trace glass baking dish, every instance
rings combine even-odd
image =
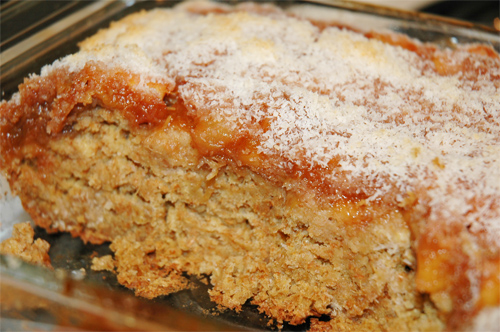
[[[208,287],[201,280],[192,280],[196,288],[149,301],[135,297],[132,292],[119,285],[112,273],[91,271],[90,266],[91,257],[112,254],[107,245],[87,245],[67,234],[47,234],[43,229],[35,228],[35,236],[47,240],[51,245],[50,256],[54,267],[53,271],[29,265],[11,257],[0,256],[1,318],[2,330],[56,330],[60,329],[99,330],[177,330],[202,331],[213,330],[267,330],[277,328],[253,306],[246,304],[241,312],[221,311],[210,301],[207,292]],[[138,10],[173,6],[180,1],[131,1],[127,0],[115,1],[102,0],[82,3],[77,1],[65,2],[66,7],[42,23],[34,21],[34,27],[21,26],[21,33],[11,32],[8,40],[2,40],[0,75],[2,99],[9,99],[26,76],[32,73],[39,73],[42,66],[78,50],[77,43],[112,22]],[[276,1],[277,5],[297,13],[303,13],[303,6],[322,7],[321,15],[314,20],[328,20],[363,31],[386,29],[407,34],[424,42],[433,42],[443,47],[453,48],[458,43],[482,42],[500,52],[500,38],[494,29],[474,24],[425,14],[351,2],[328,0],[313,0],[309,1]],[[10,195],[8,185],[4,178],[0,178],[0,241],[9,237],[12,225],[29,219],[18,200]],[[17,21],[34,10],[33,5],[17,2],[10,5],[3,13],[3,24]],[[308,328],[308,323],[298,326],[283,326],[285,330],[302,331]]]

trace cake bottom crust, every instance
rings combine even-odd
[[[67,231],[93,243],[111,242],[118,281],[141,296],[151,298],[188,288],[190,284],[184,273],[200,277],[208,276],[211,284],[210,296],[220,307],[240,310],[243,304],[251,303],[278,323],[302,324],[309,317],[326,317],[311,320],[311,330],[398,330],[441,330],[445,327],[430,299],[415,290],[415,258],[411,248],[411,234],[402,214],[396,209],[354,199],[334,203],[324,201],[316,192],[292,183],[283,186],[274,184],[248,169],[237,167],[229,162],[201,157],[192,146],[189,134],[170,122],[154,131],[130,130],[126,121],[113,112],[97,108],[83,112],[75,118],[71,129],[52,140],[41,153],[39,147],[25,146],[22,159],[12,165],[6,172],[13,188],[36,223],[50,231]]]

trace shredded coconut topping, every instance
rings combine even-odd
[[[68,65],[75,70],[90,58],[109,60],[143,76],[145,81],[183,81],[178,87],[180,96],[196,116],[203,116],[210,113],[231,125],[254,136],[259,153],[278,156],[287,162],[276,167],[288,167],[286,163],[323,168],[327,179],[341,187],[345,181],[363,184],[369,200],[380,199],[396,189],[395,201],[402,201],[407,192],[424,191],[431,209],[429,220],[458,220],[474,228],[488,230],[491,240],[498,245],[500,237],[500,62],[498,57],[475,53],[465,46],[453,50],[434,50],[436,57],[432,58],[350,31],[332,27],[321,29],[308,21],[277,11],[264,15],[238,10],[217,14],[199,15],[179,7],[171,10],[159,9],[132,15],[84,42],[81,53],[64,59],[46,70]],[[449,70],[446,76],[438,71],[444,66]],[[268,123],[265,130],[256,123]],[[453,72],[454,67],[467,69]]]

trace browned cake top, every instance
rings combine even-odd
[[[249,157],[243,163],[260,165],[259,156],[273,159],[275,167],[285,171],[299,170],[307,177],[310,171],[325,180],[326,185],[347,194],[364,195],[369,201],[389,197],[400,202],[409,191],[426,190],[433,208],[430,219],[463,217],[475,227],[489,227],[493,238],[499,238],[500,148],[500,58],[486,47],[466,46],[453,50],[440,50],[407,40],[413,51],[353,32],[332,27],[321,30],[309,21],[288,16],[279,11],[268,9],[268,16],[241,11],[225,15],[199,15],[177,9],[135,14],[105,30],[81,44],[82,51],[43,69],[41,77],[62,69],[77,73],[90,64],[125,72],[124,81],[137,95],[121,95],[116,90],[108,103],[120,103],[119,98],[137,100],[141,89],[161,98],[175,87],[196,127],[218,127],[218,137],[200,137],[201,148],[213,153],[229,149],[236,141],[247,140],[246,144],[236,144],[237,149],[247,148]],[[145,122],[165,115],[147,116],[154,107],[138,105],[144,114],[135,118]]]
[[[48,123],[47,132],[52,133],[63,131],[65,118],[75,107],[96,104],[123,111],[134,124],[159,123],[170,117],[178,118],[192,135],[194,143],[203,155],[229,158],[287,186],[286,177],[303,180],[331,197],[353,197],[399,205],[414,194],[426,205],[428,224],[439,230],[443,224],[458,223],[481,235],[483,240],[498,248],[500,241],[500,57],[487,46],[469,45],[444,50],[396,35],[372,33],[362,34],[349,30],[316,25],[307,20],[271,7],[244,5],[235,10],[227,7],[197,4],[134,14],[81,43],[81,51],[44,68],[40,76],[33,77],[9,103],[2,103],[2,148],[5,153],[15,149],[13,137],[20,141],[30,126],[36,126],[34,106],[49,108],[42,123]],[[19,111],[19,104],[28,105],[32,108]],[[21,121],[25,129],[15,129]]]

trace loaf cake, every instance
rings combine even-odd
[[[498,328],[500,249],[500,56],[488,45],[472,44],[443,48],[388,31],[362,31],[304,14],[302,10],[283,9],[267,4],[244,3],[235,6],[193,2],[132,14],[82,42],[78,53],[64,57],[26,79],[12,97],[0,104],[1,170],[36,224],[52,232],[66,231],[91,243],[110,243],[117,280],[141,297],[153,298],[190,287],[188,276],[208,277],[210,298],[221,307],[238,311],[248,302],[279,325],[309,323],[310,331],[408,331],[478,329],[478,316],[486,326]]]

